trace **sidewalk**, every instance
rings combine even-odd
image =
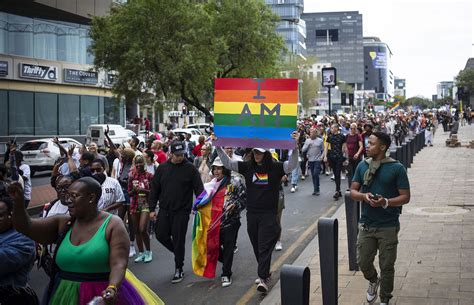
[[[434,142],[434,147],[426,147],[417,154],[408,172],[411,188],[411,201],[404,208],[400,218],[401,228],[399,235],[398,257],[395,268],[395,287],[390,305],[474,305],[474,149],[464,147],[452,148],[444,146],[448,135],[438,128]],[[339,219],[339,248],[338,279],[339,305],[365,304],[367,283],[361,272],[350,272],[348,265],[345,214],[344,206],[341,206],[333,217]],[[322,305],[318,243],[317,235],[293,265],[308,266],[311,271],[310,305]],[[470,141],[474,140],[474,124],[460,127],[458,137],[464,146]],[[262,305],[281,304],[279,281],[261,303]],[[378,260],[374,263],[378,270]],[[379,304],[379,298],[375,304]]]

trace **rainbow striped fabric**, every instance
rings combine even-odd
[[[398,111],[396,110],[400,109],[400,102],[395,103],[389,110],[392,111]]]
[[[208,278],[214,278],[215,276],[219,254],[220,240],[220,233],[221,217],[223,213],[224,199],[226,188],[222,186],[226,185],[226,177],[219,182],[214,178],[212,181],[204,185],[204,191],[196,199],[192,209],[196,212],[194,219],[192,238],[192,264],[193,270],[196,275]],[[216,196],[218,193],[223,196]]]
[[[215,80],[214,109],[214,131],[217,138],[215,144],[219,146],[275,148],[286,149],[293,149],[295,144],[290,134],[296,129],[298,93],[298,79],[262,79],[228,78],[220,78]]]

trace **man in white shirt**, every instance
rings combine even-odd
[[[98,209],[114,214],[117,214],[117,210],[122,206],[125,201],[125,198],[120,184],[117,179],[112,178],[107,176],[101,186],[102,188],[102,194],[99,200],[98,205]],[[105,170],[104,165],[102,160],[97,159],[92,162],[91,168],[92,175],[96,175],[100,174],[105,175]]]

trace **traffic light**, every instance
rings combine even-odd
[[[353,93],[349,93],[349,104],[350,106],[354,106],[354,95]]]
[[[182,115],[188,115],[188,111],[187,106],[183,105],[182,108]]]
[[[341,106],[345,106],[346,104],[346,93],[341,93]]]

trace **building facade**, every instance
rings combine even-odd
[[[337,69],[337,79],[350,85],[356,90],[363,89],[364,81],[363,24],[362,15],[355,11],[350,11],[346,12],[308,13],[304,13],[301,17],[306,21],[307,35],[306,43],[308,56],[315,56],[319,62],[329,63]]]
[[[394,93],[395,96],[401,96],[406,97],[406,79],[403,79],[395,77],[395,81],[394,82],[395,86]]]
[[[454,86],[454,82],[452,81],[443,81],[437,84],[437,98],[440,99],[449,98],[453,98],[453,96],[452,91]]]
[[[391,63],[392,53],[388,45],[376,37],[364,37],[364,54],[365,76],[364,88],[367,90],[375,90],[376,98],[378,99],[387,101],[394,96],[394,76],[391,70]]]
[[[301,18],[304,7],[304,0],[265,0],[265,2],[273,11],[273,12],[279,16],[281,20],[277,26],[276,32],[282,36],[286,44],[287,49],[289,53],[305,58],[306,58],[307,54],[305,41],[306,39],[306,26],[305,21]]]
[[[93,55],[88,52],[91,41],[88,33],[91,16],[107,14],[112,4],[112,0],[94,1],[80,1],[25,0],[18,6],[18,1],[4,0],[0,8],[0,110],[0,143],[12,138],[18,138],[20,142],[31,138],[48,137],[55,135],[76,137],[85,136],[87,127],[91,124],[125,123],[125,110],[124,103],[113,98],[111,89],[114,79],[114,74],[110,72],[93,70]]]

